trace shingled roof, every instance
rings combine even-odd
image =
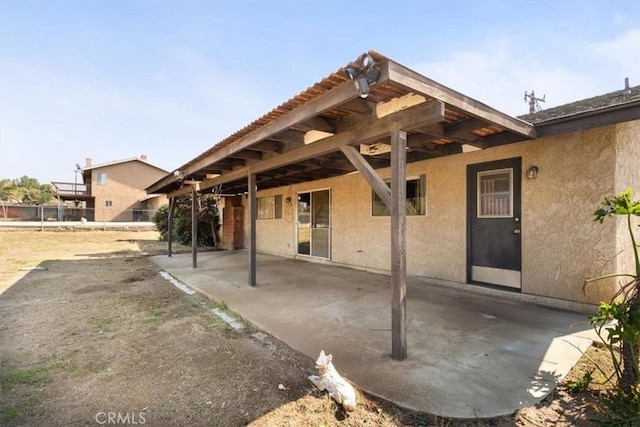
[[[630,94],[625,94],[624,90],[620,90],[606,94],[542,110],[535,113],[519,116],[518,118],[532,124],[539,124],[557,119],[580,115],[581,114],[594,112],[616,106],[620,106],[631,103],[640,101],[640,86],[630,87]]]

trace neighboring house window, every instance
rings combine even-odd
[[[408,178],[406,181],[406,215],[411,216],[415,216],[426,215],[426,175],[422,175],[415,178]],[[390,216],[390,212],[386,205],[382,201],[376,193],[372,189],[372,206],[371,208],[372,216]],[[390,186],[390,182],[386,184]]]
[[[512,169],[505,169],[503,170],[496,170],[478,173],[478,202],[478,217],[485,218],[490,218],[511,217],[513,205],[512,188]]]
[[[257,199],[257,219],[282,219],[282,195],[271,196],[261,197]]]
[[[112,207],[112,201],[110,200],[106,200],[105,202],[105,206],[108,207]]]
[[[98,172],[97,175],[97,185],[103,186],[107,185],[107,174],[103,172]]]

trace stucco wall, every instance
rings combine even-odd
[[[613,262],[609,261],[625,238],[615,220],[599,225],[593,221],[593,212],[603,197],[629,185],[621,181],[639,182],[637,166],[640,121],[552,137],[408,164],[407,176],[426,174],[427,192],[427,216],[407,216],[407,274],[461,283],[466,283],[466,165],[514,157],[522,157],[522,292],[573,301],[595,303],[610,298],[614,290],[613,282],[591,286],[586,296],[581,290],[585,278],[595,276],[629,263],[629,257]],[[371,189],[359,174],[355,174],[259,192],[258,197],[277,194],[292,198],[292,205],[283,204],[283,219],[257,221],[257,247],[259,251],[290,256],[296,255],[296,193],[330,188],[332,201],[331,216],[331,260],[336,263],[388,272],[390,264],[390,221],[388,217],[371,217]],[[528,181],[523,175],[531,164],[539,167],[538,179]],[[382,169],[377,172],[384,178],[389,177],[390,169]]]
[[[634,200],[640,200],[640,127],[636,122],[620,124],[616,128],[616,157],[617,165],[615,175],[615,195],[631,187]],[[617,217],[617,246],[614,253],[608,255],[613,256],[619,253],[623,255],[615,257],[615,272],[633,274],[635,270],[634,260],[631,254],[632,243],[629,235],[626,217]],[[640,218],[632,216],[632,226],[637,240],[640,235]]]

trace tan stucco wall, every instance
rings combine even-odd
[[[95,199],[95,221],[133,221],[132,209],[157,209],[161,204],[165,204],[167,200],[165,196],[157,199],[143,202],[137,202],[147,196],[146,188],[166,175],[165,171],[139,161],[130,161],[92,169],[91,177],[91,191]],[[107,173],[107,185],[97,185],[97,173]],[[105,206],[107,200],[113,201],[110,208]]]
[[[616,126],[616,147],[617,165],[615,175],[615,195],[629,188],[632,188],[633,200],[640,200],[640,126],[629,123]],[[626,255],[615,257],[615,272],[634,274],[635,270],[634,260],[631,254],[632,243],[629,234],[626,218],[620,217],[617,221],[617,246],[614,252],[610,256],[620,253]],[[632,216],[632,227],[635,231],[636,241],[640,236],[640,218]]]
[[[609,299],[615,289],[612,282],[591,286],[586,296],[581,292],[585,278],[602,274],[633,261],[623,255],[617,262],[608,261],[617,251],[626,237],[619,230],[621,225],[613,220],[600,225],[593,221],[593,212],[605,195],[630,185],[627,181],[639,183],[637,166],[639,121],[568,134],[409,164],[407,168],[407,176],[427,175],[427,216],[407,218],[407,274],[461,283],[466,283],[466,165],[514,157],[522,157],[522,293],[594,304]],[[257,220],[257,247],[259,251],[295,257],[296,193],[330,188],[332,200],[331,217],[331,260],[336,263],[374,270],[388,271],[390,264],[390,219],[370,215],[371,189],[359,174],[355,174],[258,192],[258,197],[279,194],[293,199],[292,205],[283,204],[283,220]],[[524,174],[530,165],[538,166],[539,172],[537,180],[526,180]],[[382,169],[377,172],[384,178],[389,177],[389,169]]]

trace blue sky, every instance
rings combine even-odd
[[[210,1],[83,0],[57,1],[0,0],[0,178],[34,177],[45,183],[53,180],[73,182],[75,164],[84,165],[87,156],[98,164],[147,154],[150,162],[169,171],[177,168],[210,147],[371,48],[439,82],[509,114],[520,115],[529,111],[523,97],[525,90],[546,96],[545,108],[624,88],[624,77],[629,77],[632,86],[640,85],[640,0],[600,1]]]

